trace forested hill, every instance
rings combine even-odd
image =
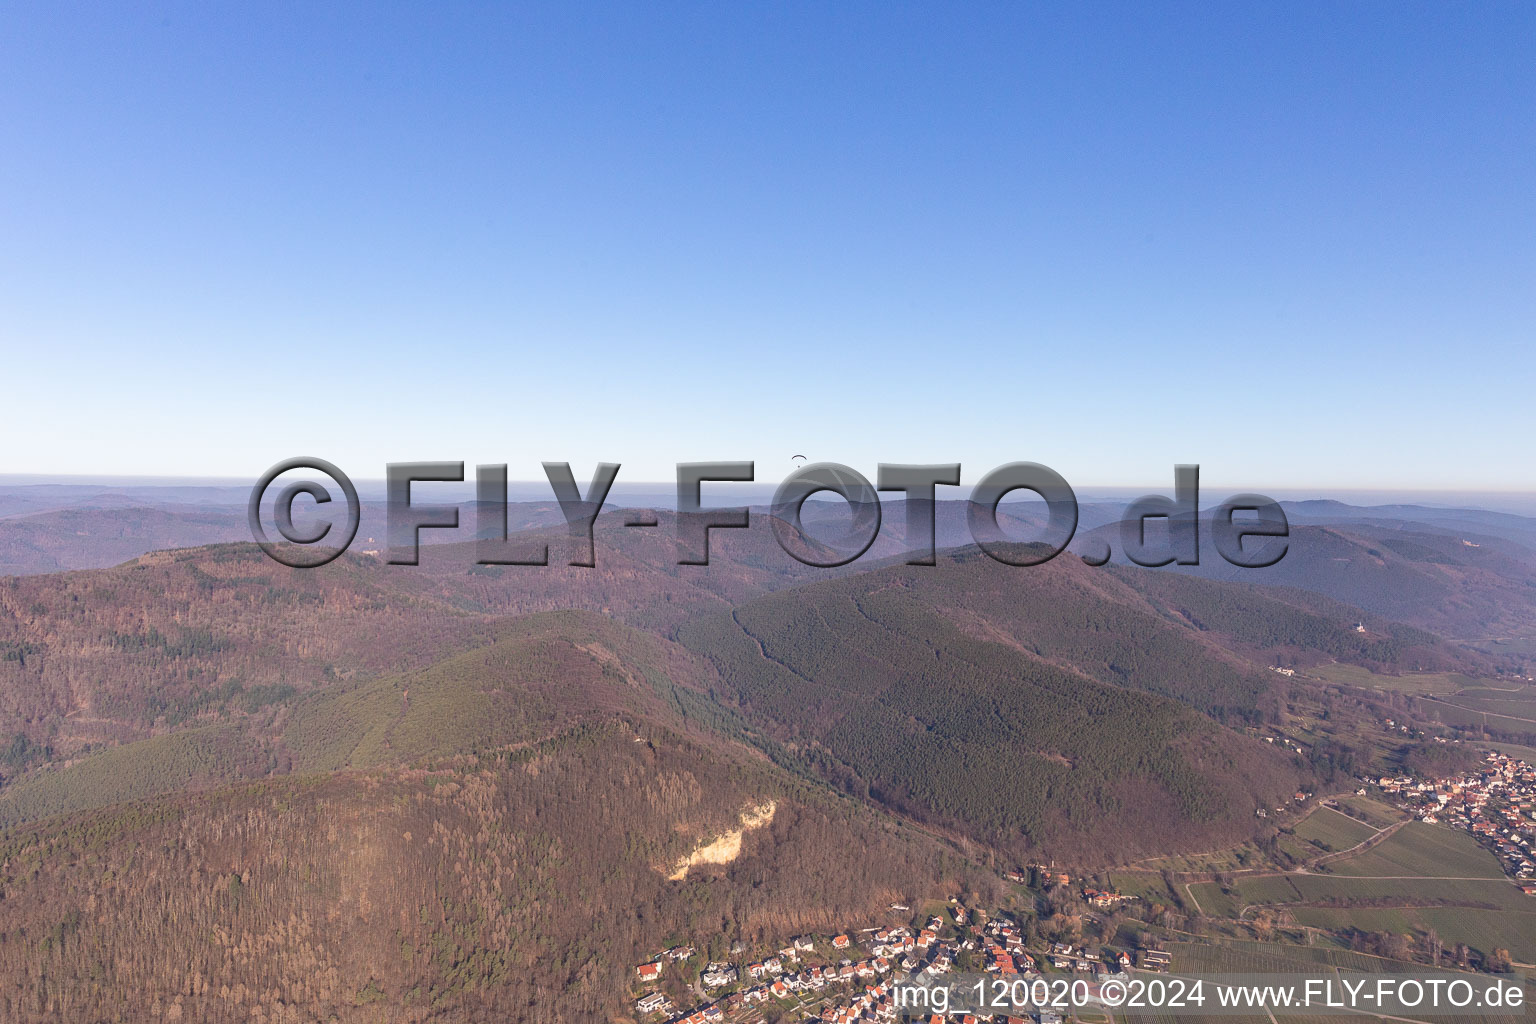
[[[706,694],[713,668],[675,643],[584,611],[526,616],[497,625],[492,641],[437,663],[372,680],[333,680],[311,693],[32,771],[0,797],[0,1019],[367,1020],[374,1002],[399,1008],[394,1020],[550,1019],[602,1022],[619,1013],[632,967],[682,935],[784,940],[789,934],[886,919],[888,905],[939,892],[982,892],[998,881],[974,869],[949,845],[783,768],[733,736],[748,733]]]
[[[420,566],[390,566],[373,556],[351,553],[319,569],[296,570],[277,564],[252,544],[230,544],[152,553],[110,568],[24,577],[0,577],[0,778],[11,778],[45,756],[67,757],[93,747],[127,742],[291,702],[320,686],[414,670],[491,641],[506,620],[549,611],[581,608],[627,623],[664,631],[700,612],[729,609],[742,600],[818,574],[780,552],[766,528],[716,540],[709,567],[679,566],[670,527],[638,532],[610,519],[598,527],[602,556],[595,569],[565,565],[564,531],[519,536],[517,544],[551,544],[549,566],[477,566],[474,544],[424,546]]]
[[[497,626],[493,641],[426,667],[363,681],[335,680],[310,693],[289,693],[269,702],[238,702],[198,724],[38,767],[0,791],[0,826],[187,789],[276,774],[427,764],[440,759],[529,746],[575,727],[619,718],[687,732],[737,761],[750,755],[723,736],[690,725],[684,712],[707,704],[704,692],[713,673],[707,663],[661,637],[634,630],[590,612],[569,611],[528,616]]]
[[[1191,626],[1224,647],[1267,664],[1306,666],[1325,661],[1338,661],[1362,666],[1376,672],[1439,671],[1495,674],[1499,669],[1496,660],[1473,650],[1451,644],[1427,630],[1386,619],[1317,593],[1295,588],[1239,582],[1216,583],[1185,574],[1116,566],[1109,570],[1175,622]]]
[[[1443,526],[1432,529],[1408,521],[1344,522],[1334,524],[1292,523],[1287,554],[1272,567],[1254,569],[1231,566],[1215,551],[1209,528],[1201,531],[1202,546],[1200,566],[1169,566],[1162,572],[1195,576],[1206,580],[1294,588],[1322,595],[1388,619],[1426,629],[1453,641],[1512,634],[1524,635],[1536,628],[1536,553],[1529,543],[1477,532],[1455,533]],[[1123,565],[1118,523],[1081,535],[1074,546],[1107,541]]]
[[[721,533],[709,567],[678,566],[670,526],[645,532],[600,523],[598,568],[478,566],[468,545],[433,545],[414,569],[351,554],[318,571],[286,570],[246,543],[155,553],[109,569],[0,579],[0,1019],[171,1018],[196,1020],[356,1018],[376,1002],[404,1008],[399,1019],[608,1019],[634,963],[676,936],[784,935],[877,916],[888,903],[985,886],[957,850],[1014,863],[1054,857],[1084,868],[1241,842],[1258,828],[1255,812],[1313,784],[1299,756],[1244,734],[1274,725],[1296,682],[1266,670],[1272,659],[1339,659],[1390,672],[1409,660],[1473,658],[1424,633],[1312,594],[1060,559],[1028,569],[1003,565],[970,548],[941,553],[938,565],[812,570],[788,559],[765,529]],[[689,862],[724,837],[732,855],[721,863]]]
[[[793,592],[784,608],[838,588],[899,586],[924,609],[900,634],[923,647],[930,628],[999,645],[1036,668],[1051,666],[1098,682],[1168,696],[1231,726],[1260,721],[1276,704],[1278,679],[1264,667],[1334,658],[1388,671],[1407,666],[1463,668],[1479,657],[1447,647],[1432,636],[1312,595],[1189,578],[1162,570],[1092,568],[1067,555],[1032,569],[1003,566],[969,548],[947,553],[938,567],[889,566],[867,572],[808,570],[780,552],[766,529],[721,532],[709,567],[679,566],[668,531],[634,531],[610,522],[599,527],[599,567],[477,567],[470,545],[427,547],[419,567],[389,566],[370,556],[349,555],[319,570],[288,570],[246,543],[157,553],[108,569],[0,580],[0,780],[17,784],[59,762],[143,740],[161,745],[166,761],[182,766],[161,781],[189,785],[287,770],[289,765],[348,763],[314,758],[315,744],[296,744],[290,731],[323,718],[310,696],[326,689],[325,708],[356,708],[382,685],[397,687],[379,702],[398,701],[399,678],[487,645],[550,609],[585,609],[615,628],[622,621],[645,629],[615,643],[620,664],[696,618],[708,624],[775,591]],[[343,716],[329,736],[334,751],[356,725]],[[533,666],[551,649],[529,641],[518,648]],[[471,713],[465,720],[466,736],[499,720]],[[360,732],[360,753],[378,749],[376,725]],[[91,769],[122,781],[122,767],[97,760]],[[1353,631],[1358,618],[1372,625],[1367,636]],[[666,679],[682,668],[663,658]],[[721,655],[696,640],[697,655]],[[15,807],[26,790],[0,799]]]
[[[938,843],[757,763],[734,760],[668,731],[613,719],[572,728],[526,749],[451,759],[430,768],[289,776],[201,794],[179,794],[0,833],[0,1020],[245,1021],[376,1020],[379,1005],[397,1022],[500,1020],[607,1021],[622,1013],[632,967],[673,942],[701,937],[717,957],[730,936],[781,941],[790,934],[889,920],[888,904],[932,893],[985,891],[991,883]],[[729,863],[695,865],[676,880],[676,865],[702,844],[739,832],[739,850]],[[757,828],[743,828],[742,813],[756,810]]]
[[[1283,753],[1226,729],[1195,708],[1238,725],[1264,717],[1269,682],[1260,671],[1205,646],[1194,630],[1171,623],[1116,578],[1073,561],[1026,569],[1004,566],[973,552],[947,556],[934,568],[901,566],[784,591],[684,626],[679,639],[718,666],[723,689],[750,719],[817,764],[824,777],[849,790],[932,823],[1008,848],[1087,858],[1112,847],[1118,858],[1239,838],[1251,832],[1255,808],[1290,794],[1305,771]]]

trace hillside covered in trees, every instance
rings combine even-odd
[[[669,532],[631,531],[605,516],[598,568],[559,565],[564,530],[517,537],[551,545],[551,567],[476,566],[470,545],[429,545],[414,569],[351,554],[318,571],[287,570],[244,543],[154,553],[113,568],[0,579],[0,1016],[7,1019],[370,1020],[384,1004],[401,1020],[607,1019],[636,960],[683,935],[777,940],[932,895],[995,885],[997,866],[1055,859],[1102,867],[1255,839],[1264,829],[1255,813],[1372,756],[1325,738],[1305,754],[1257,738],[1297,713],[1368,722],[1372,697],[1296,683],[1266,667],[1338,662],[1381,673],[1426,664],[1452,671],[1488,670],[1487,657],[1316,593],[1062,559],[1027,570],[1001,565],[969,547],[942,552],[935,567],[906,566],[901,556],[832,571],[807,569],[779,552],[764,524],[716,538],[711,567],[679,566]],[[735,832],[734,857],[689,864],[700,848]]]
[[[702,618],[680,631],[681,641],[716,664],[724,691],[778,740],[816,764],[821,775],[841,788],[936,825],[1015,851],[1094,859],[1096,850],[1113,849],[1123,858],[1246,835],[1256,808],[1292,792],[1302,774],[1291,758],[1224,728],[1196,710],[1240,723],[1264,715],[1267,681],[1249,667],[1207,651],[1149,610],[1107,598],[1099,588],[1117,583],[1080,564],[1040,567],[1027,577],[973,553],[945,558],[937,568],[895,567],[767,596],[725,615]]]
[[[534,745],[406,769],[297,775],[196,794],[175,795],[13,830],[0,838],[0,1014],[5,1020],[373,1021],[387,1004],[391,1020],[607,1020],[616,1011],[635,963],[680,937],[708,934],[760,937],[831,927],[919,893],[986,883],[944,846],[855,805],[659,728],[616,718],[568,729]],[[670,866],[700,843],[731,827],[743,806],[775,803],[772,822],[746,835],[733,863],[691,869],[681,881],[669,880]]]

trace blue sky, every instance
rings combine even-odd
[[[1201,462],[1209,487],[1536,489],[1531,391],[1536,361],[1536,7],[1353,2],[1285,5],[548,5],[7,5],[0,17],[0,329],[7,379],[0,472],[251,476],[290,454],[320,454],[360,477],[380,477],[384,461],[428,458],[511,463],[513,477],[535,478],[541,459],[624,462],[623,480],[668,479],[676,461],[756,458],[761,480],[777,479],[796,452],[873,471],[877,461],[962,461],[967,482],[1004,460],[1042,460],[1079,485],[1169,483],[1174,462]]]

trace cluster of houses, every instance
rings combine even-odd
[[[680,945],[671,948],[656,957],[653,961],[636,966],[637,976],[643,981],[655,980],[661,977],[665,962],[683,962],[693,957],[697,953],[692,945]]]
[[[1051,948],[1049,960],[1052,967],[1059,971],[1069,971],[1089,974],[1096,980],[1125,980],[1125,974],[1132,966],[1131,958],[1125,951],[1115,954],[1087,947],[1075,947],[1066,943],[1055,943]]]
[[[1092,906],[1102,909],[1113,908],[1138,897],[1124,895],[1113,889],[1102,889],[1083,883],[1078,886],[1083,900]],[[1071,874],[1060,873],[1040,865],[1031,865],[1032,870],[1044,888],[1060,887],[1065,888],[1072,886]],[[1020,884],[1027,884],[1027,876],[1016,872],[1005,872],[1005,877]]]
[[[1114,890],[1108,890],[1085,886],[1081,891],[1083,899],[1091,906],[1102,909],[1114,908],[1127,901],[1136,898],[1122,894]]]
[[[1432,780],[1418,779],[1405,775],[1375,780],[1382,791],[1396,797],[1400,806],[1419,820],[1430,823],[1443,823],[1469,832],[1497,855],[1508,873],[1520,880],[1536,879],[1536,851],[1531,850],[1536,838],[1536,768],[1523,760],[1492,752],[1476,770],[1457,776]],[[1529,894],[1536,895],[1536,882],[1527,882],[1520,887]]]
[[[958,961],[972,968],[1028,981],[1041,976],[1038,961],[1025,947],[1023,930],[1010,918],[952,904],[949,921],[933,915],[925,926],[874,928],[827,937],[800,936],[774,954],[756,960],[741,956],[736,962],[710,962],[701,968],[695,990],[706,1002],[680,1013],[660,991],[638,998],[634,1008],[643,1019],[674,1024],[716,1024],[753,1017],[753,1009],[774,999],[800,1008],[806,1024],[850,1024],[897,1019],[896,988],[903,981],[931,979],[953,971]],[[1088,975],[1097,983],[1113,978],[1124,979],[1133,962],[1127,954],[1056,944],[1048,954],[1051,968]],[[668,961],[681,961],[695,955],[691,946],[678,946],[635,968],[641,982],[659,981]],[[1116,903],[1127,898],[1115,892],[1082,887],[1084,899]],[[1162,961],[1146,960],[1142,968],[1166,971],[1167,956],[1153,951]],[[745,954],[738,944],[732,954]]]
[[[936,915],[923,926],[876,928],[830,936],[800,936],[775,953],[753,960],[739,942],[731,950],[733,961],[710,962],[701,968],[693,987],[700,1004],[680,1012],[663,992],[651,991],[637,999],[633,1008],[650,1024],[721,1024],[753,1018],[755,1009],[773,1000],[801,1011],[804,1024],[850,1024],[897,1020],[896,989],[902,982],[929,980],[954,970],[957,963],[1027,982],[1041,975],[1042,966],[1026,948],[1022,931],[1012,919],[951,903],[949,922]],[[1434,781],[1404,775],[1371,780],[1419,820],[1466,829],[1492,850],[1529,895],[1536,893],[1536,767],[1515,758],[1491,752],[1475,771]],[[1126,980],[1129,970],[1167,972],[1170,955],[1157,949],[1142,949],[1134,963],[1128,954],[1057,943],[1041,954],[1049,970],[1089,977],[1092,987],[1113,979]],[[660,981],[669,963],[682,964],[698,956],[693,945],[677,945],[634,968],[643,990]],[[1079,882],[1077,888],[1084,902],[1095,908],[1112,908],[1134,897]],[[1045,886],[1071,886],[1072,877],[1034,864],[1031,869]],[[1052,1013],[1030,1017],[1036,1024],[1062,1024]],[[1025,884],[1024,874],[1006,872],[1009,879]],[[1298,803],[1312,794],[1296,793]]]
[[[682,1015],[675,1015],[670,1000],[656,991],[640,998],[634,1006],[641,1016],[659,1015],[678,1024],[715,1024],[739,1009],[798,994],[818,993],[830,986],[846,986],[849,991],[846,1002],[828,1008],[828,1019],[848,1023],[888,1003],[898,960],[908,971],[918,965],[911,955],[919,953],[934,941],[931,931],[914,936],[909,928],[872,929],[857,948],[849,934],[835,935],[825,942],[838,959],[827,963],[806,963],[817,957],[817,939],[802,935],[772,956],[739,965],[728,962],[709,962],[698,976],[701,990],[716,990],[746,981],[747,985]],[[682,960],[695,954],[692,947],[676,947],[635,968],[638,980],[645,982],[659,980],[668,960]]]

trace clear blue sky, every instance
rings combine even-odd
[[[506,461],[525,479],[546,459],[625,462],[621,480],[668,479],[677,460],[757,458],[760,479],[777,479],[796,452],[873,471],[877,461],[963,461],[967,482],[1003,460],[1043,460],[1080,485],[1169,483],[1174,461],[1202,462],[1210,486],[1535,488],[1536,243],[1536,6],[1350,2],[1346,3],[1058,5],[718,4],[511,7],[507,5],[9,4],[0,13],[0,336],[4,349],[3,472],[251,475],[294,453],[326,456],[359,477],[379,477],[387,459]]]

